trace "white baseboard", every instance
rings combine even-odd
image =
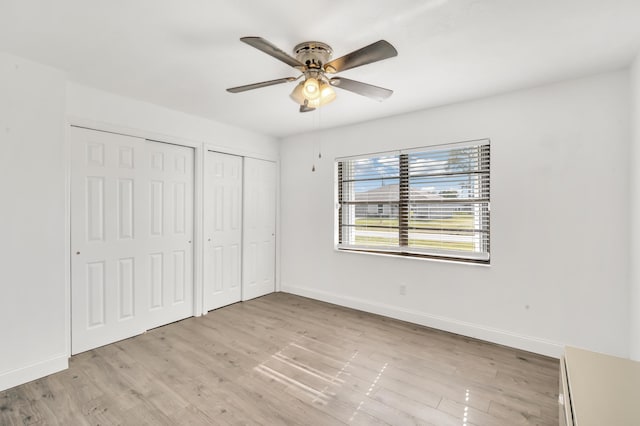
[[[563,345],[559,343],[529,336],[522,335],[503,330],[429,314],[386,304],[368,301],[363,299],[329,293],[308,288],[282,284],[281,291],[367,312],[381,315],[425,326],[458,334],[551,357],[560,358],[563,352]]]
[[[34,364],[9,371],[0,374],[0,391],[8,389],[57,372],[68,368],[68,357],[66,354]]]

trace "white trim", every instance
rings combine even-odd
[[[203,213],[204,207],[204,164],[206,151],[200,143],[199,145],[194,147],[194,200],[193,255],[193,278],[194,282],[193,295],[193,317],[201,316],[204,312],[203,308],[204,300],[203,290],[204,282],[203,276],[204,260],[204,217]]]
[[[457,142],[451,142],[441,143],[419,147],[403,149],[399,150],[401,154],[409,154],[417,152],[420,153],[426,150],[429,151],[437,151],[441,149],[453,148],[474,147],[480,145],[491,145],[490,137],[477,139]]]
[[[71,246],[71,145],[70,134],[71,124],[67,121],[65,122],[63,147],[64,163],[64,186],[65,190],[64,211],[65,218],[64,223],[65,230],[64,245],[64,256],[65,266],[64,270],[65,302],[65,349],[67,358],[71,356],[71,308]]]
[[[439,143],[414,147],[384,151],[373,152],[348,156],[335,157],[334,161],[336,162],[350,160],[366,159],[379,156],[387,156],[404,154],[408,154],[416,152],[422,152],[426,150],[437,150],[441,148],[454,147],[458,148],[461,147],[467,147],[485,144],[487,145],[491,145],[491,141],[489,137],[456,142],[451,142]]]
[[[275,285],[274,292],[281,292],[281,258],[280,256],[282,247],[280,235],[281,231],[281,223],[280,219],[281,211],[281,183],[280,162],[276,160],[276,195],[275,240],[275,256],[274,283]]]
[[[38,362],[34,364],[0,374],[0,391],[8,389],[46,376],[66,369],[68,368],[68,355],[64,353],[47,360]]]
[[[202,278],[202,282],[198,290],[199,294],[199,309],[202,315],[207,315],[209,311],[207,306],[205,306],[204,287],[206,285],[205,278],[205,242],[208,237],[204,232],[206,228],[205,224],[208,214],[206,200],[206,194],[210,190],[209,186],[210,184],[207,178],[207,163],[208,165],[207,156],[210,151],[205,142],[203,145],[203,152],[201,164],[202,169],[201,170],[202,179],[201,196],[203,201],[201,219],[201,232],[203,233],[202,244],[203,244],[199,251],[199,254],[201,258],[201,262],[199,270],[198,270]]]
[[[358,254],[368,256],[376,256],[391,257],[397,259],[402,259],[422,261],[436,262],[449,263],[459,265],[468,265],[486,267],[491,267],[491,263],[487,262],[476,262],[468,260],[464,260],[464,258],[456,259],[433,256],[422,256],[400,255],[396,252],[390,252],[386,253],[379,250],[373,251],[356,250],[346,249],[340,249],[336,244],[332,250],[336,253],[343,253]],[[336,233],[336,239],[338,238]]]
[[[469,253],[457,251],[438,249],[422,249],[418,247],[413,247],[399,246],[395,247],[385,246],[379,246],[336,244],[334,249],[339,252],[356,252],[370,254],[379,254],[387,256],[406,257],[412,257],[422,259],[435,259],[450,260],[454,262],[477,263],[490,265],[490,253]]]
[[[478,339],[556,358],[560,358],[564,347],[561,343],[515,333],[509,331],[434,315],[422,312],[381,303],[373,302],[358,298],[340,295],[298,286],[294,286],[283,284],[281,291],[318,300],[397,319]]]
[[[153,141],[162,142],[191,147],[196,148],[201,146],[202,142],[173,135],[170,135],[122,126],[73,116],[68,116],[67,120],[70,126],[81,127],[94,130],[121,134],[128,136],[136,137]]]
[[[234,147],[219,145],[213,143],[205,142],[204,144],[204,148],[209,151],[251,158],[269,161],[277,163],[279,159],[277,155],[271,155]]]
[[[383,156],[397,156],[401,154],[403,150],[390,150],[392,151],[387,151],[371,152],[362,154],[340,157],[335,157],[334,162],[338,162],[351,160],[368,159]]]

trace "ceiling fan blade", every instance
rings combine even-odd
[[[293,81],[298,79],[294,77],[288,77],[286,78],[277,79],[256,83],[225,89],[229,92],[233,93],[237,93],[255,89]]]
[[[335,73],[347,70],[356,67],[397,56],[398,52],[391,44],[384,40],[380,40],[376,42],[331,61],[324,65],[325,72]]]
[[[384,88],[341,77],[335,77],[330,80],[330,84],[335,87],[350,91],[360,95],[365,96],[378,101],[382,101],[391,96],[393,92],[392,90]]]
[[[300,105],[300,107],[299,112],[301,113],[314,111],[315,109],[316,108],[305,106],[307,105]]]
[[[268,41],[260,37],[243,37],[239,39],[245,43],[287,64],[293,67],[303,69],[305,68],[305,65],[300,62]]]

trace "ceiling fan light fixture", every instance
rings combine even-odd
[[[331,85],[324,81],[320,81],[320,95],[318,99],[319,103],[319,106],[325,105],[335,100],[336,96],[335,91]]]
[[[319,95],[314,99],[309,99],[306,97],[304,92],[305,82],[298,83],[290,95],[290,98],[298,104],[306,106],[310,108],[317,108],[327,104],[335,100],[336,96],[335,90],[331,86],[330,84],[323,80],[318,80],[319,87],[318,91]]]
[[[303,93],[306,99],[310,101],[319,98],[320,94],[320,85],[317,79],[313,77],[310,77],[305,80],[303,89]]]
[[[305,101],[305,97],[303,93],[304,82],[300,82],[302,83],[297,84],[293,91],[291,92],[290,97],[293,100],[298,104],[300,105],[304,105]]]

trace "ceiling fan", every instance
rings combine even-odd
[[[380,101],[389,97],[394,91],[338,76],[330,78],[326,74],[333,74],[353,68],[397,56],[398,52],[391,44],[383,39],[336,59],[332,59],[333,50],[330,46],[322,42],[310,41],[298,44],[293,50],[295,57],[291,56],[268,41],[260,37],[241,37],[241,41],[299,70],[301,74],[297,77],[288,77],[235,87],[226,89],[229,93],[237,93],[283,83],[292,82],[304,78],[294,89],[290,96],[294,101],[300,105],[300,112],[308,112],[333,101],[336,96],[333,87],[349,91]]]

